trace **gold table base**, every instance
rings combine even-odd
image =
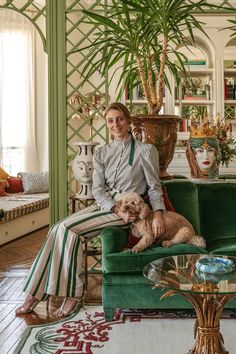
[[[208,294],[188,292],[184,292],[177,290],[168,290],[161,298],[161,299],[177,294],[184,296],[192,305],[194,307],[197,317],[194,327],[194,333],[195,343],[192,349],[187,353],[192,354],[225,354],[229,353],[225,348],[224,344],[224,340],[222,335],[220,331],[220,320],[223,309],[225,304],[232,298],[236,296],[236,294]]]

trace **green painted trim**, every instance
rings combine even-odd
[[[47,16],[46,31],[47,44],[48,62],[49,112],[49,164],[50,196],[50,222],[53,224],[67,215],[67,152],[66,133],[67,129],[66,124],[66,64],[65,17],[65,7],[66,5],[64,0],[47,0],[46,7]]]
[[[11,4],[7,4],[9,5],[0,5],[0,8],[5,8],[5,9],[14,11],[22,15],[28,19],[36,29],[38,32],[40,36],[43,43],[43,48],[46,53],[46,39],[44,34],[41,30],[37,23],[33,20],[35,19],[28,16],[28,15],[21,10],[14,7],[10,7],[13,5]],[[41,9],[44,10],[44,9],[45,8]]]

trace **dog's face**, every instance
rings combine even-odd
[[[150,210],[148,206],[144,202],[142,198],[136,193],[127,193],[119,199],[116,206],[122,213],[126,213],[130,215],[135,215],[139,216],[140,219],[144,219],[149,214]]]

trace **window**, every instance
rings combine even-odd
[[[37,162],[35,150],[35,140],[34,83],[34,31],[30,23],[20,15],[11,11],[1,11],[0,19],[1,23],[0,28],[0,129],[0,154],[1,166],[11,175],[15,175],[20,171],[35,170]]]

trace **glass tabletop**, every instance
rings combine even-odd
[[[231,256],[203,254],[187,254],[163,258],[153,261],[145,266],[143,270],[144,276],[154,284],[159,287],[165,287],[169,289],[177,290],[183,292],[221,294],[230,294],[236,293],[236,257]],[[216,265],[216,268],[212,268]]]

